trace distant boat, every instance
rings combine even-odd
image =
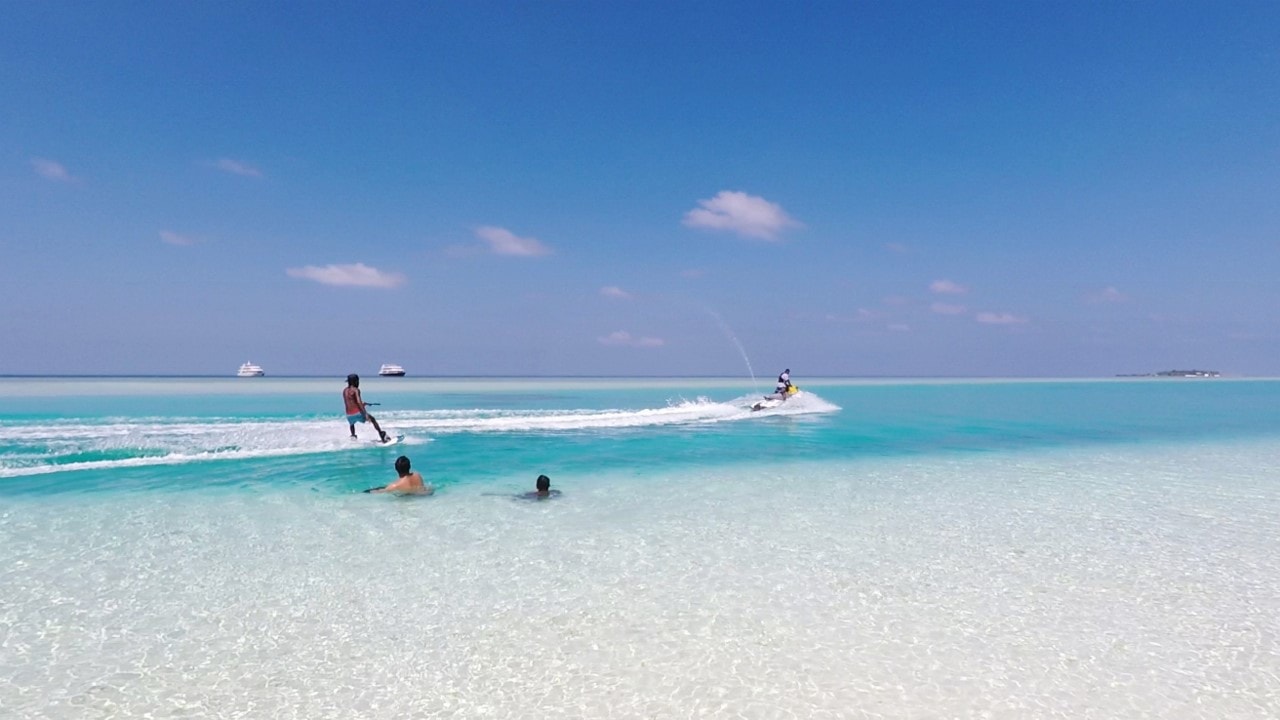
[[[394,364],[383,364],[378,372],[379,376],[394,377],[402,377],[406,375],[406,371],[402,366]]]
[[[264,371],[262,367],[251,362],[247,362],[240,366],[237,377],[260,377],[265,375]]]

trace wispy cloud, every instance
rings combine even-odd
[[[633,337],[629,332],[623,331],[616,331],[608,335],[597,338],[598,342],[603,345],[610,346],[643,347],[657,347],[665,345],[665,341],[659,338],[649,337]]]
[[[483,248],[475,244],[456,244],[445,247],[441,252],[445,257],[458,259],[475,257],[480,255],[484,252]]]
[[[800,227],[803,225],[792,218],[777,204],[743,192],[725,190],[718,193],[713,199],[699,200],[699,207],[687,212],[683,219],[683,224],[690,227],[717,230],[727,230],[743,236],[775,241],[779,233],[791,227]]]
[[[884,248],[889,251],[898,254],[905,254],[910,251],[907,245],[899,242],[890,242],[884,244]]]
[[[879,311],[863,308],[858,308],[853,315],[845,315],[834,313],[829,313],[825,315],[825,319],[831,322],[848,323],[863,323],[881,320],[885,318],[885,313]]]
[[[631,294],[616,286],[605,286],[600,289],[600,294],[606,297],[618,299],[631,299]]]
[[[929,287],[930,291],[936,294],[944,294],[960,295],[968,293],[968,288],[964,286],[949,280],[943,279],[932,282]]]
[[[1114,287],[1110,286],[1101,290],[1091,293],[1086,296],[1086,301],[1092,303],[1119,303],[1127,301],[1129,297]]]
[[[31,158],[31,164],[35,172],[40,176],[46,179],[61,182],[71,182],[76,180],[63,165],[55,161],[43,158]]]
[[[981,312],[974,317],[980,323],[996,325],[1011,325],[1024,324],[1028,322],[1027,318],[1009,313]]]
[[[306,266],[298,268],[287,268],[286,273],[291,277],[310,280],[326,285],[383,288],[393,288],[402,285],[406,279],[403,274],[387,272],[359,263],[354,264],[317,266]]]
[[[698,279],[705,276],[705,271],[698,269],[687,269],[680,272],[681,277],[688,279]]]
[[[901,323],[887,325],[887,329],[894,332],[910,332],[910,328],[909,325]]]
[[[264,174],[256,167],[244,162],[224,157],[216,161],[215,167],[227,173],[248,177],[260,178]]]
[[[933,313],[944,315],[959,315],[964,314],[968,309],[962,305],[957,305],[939,302],[935,302],[931,304],[930,308]]]
[[[482,226],[475,229],[475,235],[488,244],[493,254],[515,256],[540,256],[550,254],[551,250],[534,237],[520,237],[505,228],[490,226]]]
[[[190,246],[195,244],[199,241],[192,237],[167,230],[163,230],[159,232],[160,239],[165,243],[177,246]]]

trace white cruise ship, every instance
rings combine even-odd
[[[260,377],[265,375],[264,371],[262,367],[251,362],[247,362],[240,366],[237,377]]]
[[[402,366],[394,364],[383,364],[378,372],[379,376],[396,377],[402,377],[406,375],[406,371]]]

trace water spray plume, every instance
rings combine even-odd
[[[716,322],[721,330],[725,335],[738,349],[746,365],[752,381],[753,389],[758,390],[758,384],[750,361],[745,350],[742,345],[723,319],[717,312],[708,307],[704,309]]]

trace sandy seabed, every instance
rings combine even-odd
[[[1280,443],[1257,442],[1163,448],[1125,447],[778,465],[675,477],[598,479],[551,502],[525,503],[464,486],[425,500],[319,493],[300,487],[19,497],[0,508],[0,703],[11,718],[173,717],[376,718],[430,717],[744,718],[1276,718],[1280,709]]]

